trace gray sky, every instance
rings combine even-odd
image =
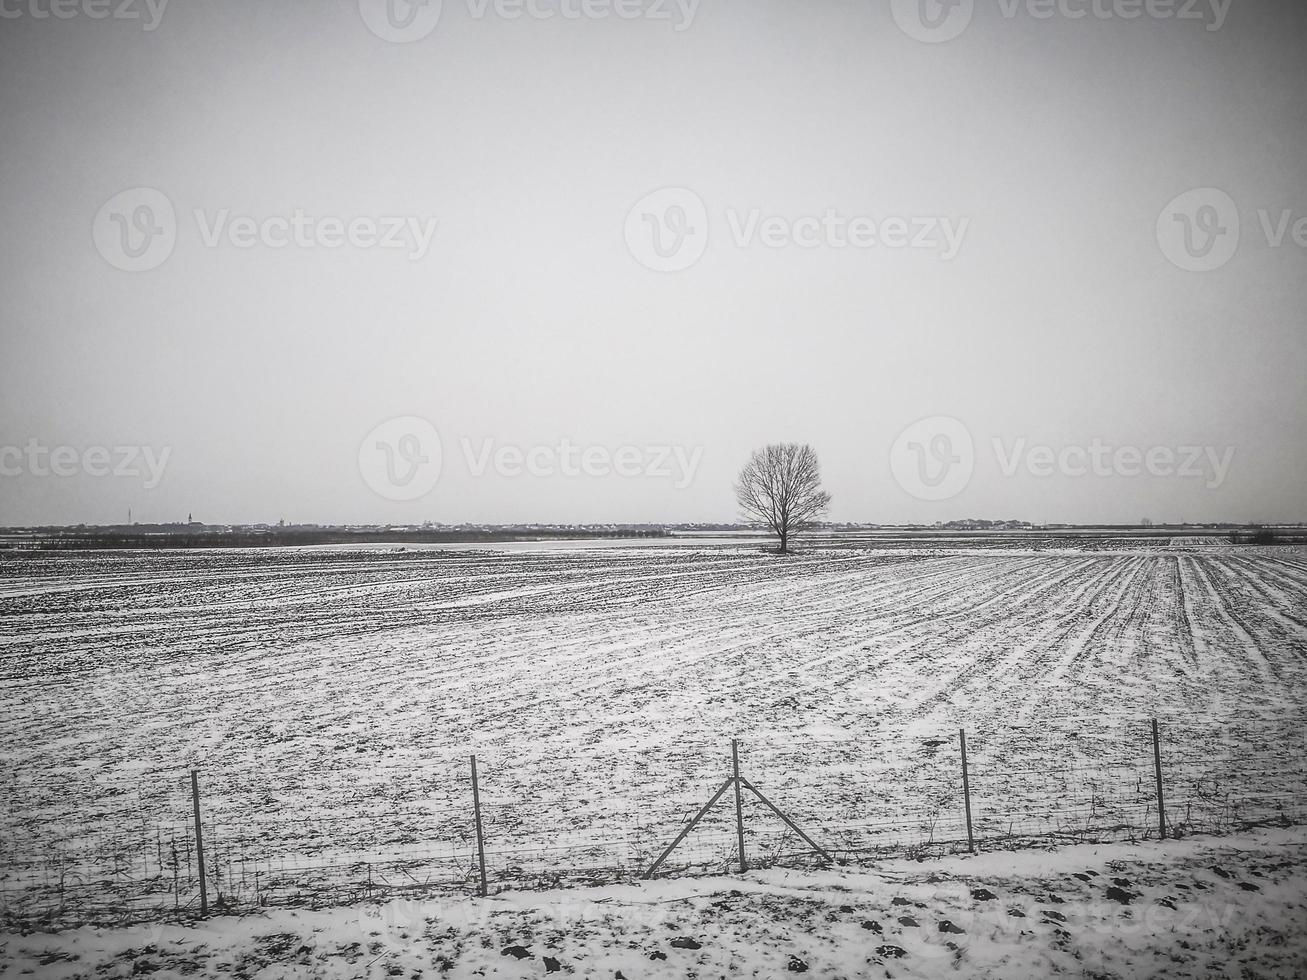
[[[1137,8],[1124,0],[1048,5],[1010,0],[954,10],[950,39],[912,37],[915,2],[622,2],[638,17],[572,17],[581,0],[542,0],[515,20],[501,4],[451,0],[387,22],[382,4],[236,1],[128,7],[141,17],[95,19],[96,0],[69,0],[69,18],[45,17],[50,0],[0,0],[0,259],[6,274],[0,297],[0,524],[157,520],[374,522],[734,520],[731,481],[751,449],[771,441],[809,441],[821,456],[834,519],[906,523],[978,516],[1052,521],[1307,520],[1307,329],[1307,60],[1307,6],[1283,2]],[[424,435],[401,446],[405,417],[428,419],[441,439],[439,478],[387,490],[378,444],[390,440],[400,467],[433,459]],[[155,207],[131,188],[151,188],[174,208],[175,237]],[[678,265],[661,272],[653,232]],[[56,474],[41,451],[66,447]],[[535,460],[518,474],[511,446]]]

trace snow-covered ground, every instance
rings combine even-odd
[[[638,885],[502,895],[491,899],[432,899],[311,911],[282,909],[192,923],[0,936],[0,972],[44,978],[181,977],[261,980],[374,978],[587,976],[608,978],[771,977],[798,974],[827,978],[880,977],[982,978],[1301,977],[1307,974],[1307,830],[1294,828],[1229,837],[980,854],[917,862],[894,859],[862,873],[755,871],[739,878],[678,879]]]
[[[737,548],[642,547],[525,554],[342,550],[18,555],[0,559],[0,663],[0,903],[15,912],[36,892],[81,918],[195,902],[189,768],[199,768],[211,897],[325,903],[386,887],[441,884],[467,892],[474,880],[468,755],[478,754],[492,887],[637,875],[727,775],[731,737],[739,737],[744,773],[829,850],[865,859],[879,848],[946,850],[965,837],[958,729],[967,728],[975,832],[988,842],[1048,833],[1076,839],[1157,833],[1149,718],[1160,718],[1170,826],[1175,833],[1301,814],[1307,803],[1307,556],[1302,549],[1107,547],[1075,550],[825,548],[781,559]],[[726,869],[735,858],[730,809],[724,804],[677,852],[668,868]],[[746,849],[753,862],[796,851],[783,826],[746,799]]]

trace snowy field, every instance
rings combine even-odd
[[[941,978],[1040,980],[1047,978],[1298,978],[1307,967],[1307,890],[1304,886],[1307,832],[1294,828],[1238,836],[952,857],[926,863],[887,860],[871,872],[753,872],[741,879],[688,879],[474,899],[401,900],[320,911],[277,909],[189,925],[157,924],[111,930],[89,928],[0,938],[0,969],[56,980],[150,975],[161,980],[245,977],[251,980],[376,980],[433,976],[531,978],[551,975],[656,980],[690,977]]]
[[[338,902],[431,885],[467,892],[475,879],[468,755],[478,755],[491,889],[636,877],[728,775],[731,738],[739,738],[743,773],[825,847],[848,861],[957,850],[965,840],[958,729],[967,729],[975,835],[986,849],[1049,835],[1075,840],[1137,839],[1158,833],[1150,718],[1159,719],[1169,829],[1176,835],[1300,818],[1307,806],[1307,552],[1233,547],[1206,540],[1152,548],[1108,541],[1077,549],[823,547],[780,560],[746,547],[641,547],[500,552],[349,550],[37,554],[2,557],[3,674],[0,683],[0,897],[11,915],[57,906],[88,918],[195,905],[190,768],[199,770],[211,900]],[[726,799],[669,860],[667,870],[725,870],[735,858],[733,812]],[[763,865],[807,850],[757,804],[745,802],[748,858]]]

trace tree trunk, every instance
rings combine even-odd
[[[786,553],[787,551],[788,527],[782,526],[780,533],[780,553]]]

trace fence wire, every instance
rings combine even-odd
[[[966,732],[966,781],[960,730],[927,727],[870,738],[752,734],[738,741],[741,821],[737,824],[731,743],[663,737],[610,757],[602,767],[567,743],[537,747],[525,761],[480,756],[478,790],[488,890],[551,888],[638,879],[662,857],[657,874],[714,874],[739,870],[741,826],[747,866],[810,866],[826,860],[863,865],[889,855],[916,857],[1050,840],[1143,840],[1161,836],[1156,763],[1161,762],[1165,830],[1169,837],[1307,820],[1307,741],[1296,725],[1213,725],[1199,718],[1163,721],[1156,746],[1147,719],[1085,734],[1073,723],[980,727]],[[6,772],[0,783],[0,921],[5,927],[136,922],[196,915],[203,901],[212,913],[276,905],[323,907],[379,898],[476,894],[482,885],[469,757],[449,751],[354,771],[348,760],[312,773],[223,767],[221,757],[192,758],[187,766],[135,770],[129,779],[90,773],[73,787],[37,773]],[[196,837],[192,764],[197,774],[204,873]],[[695,817],[725,783],[725,792],[696,824]]]

